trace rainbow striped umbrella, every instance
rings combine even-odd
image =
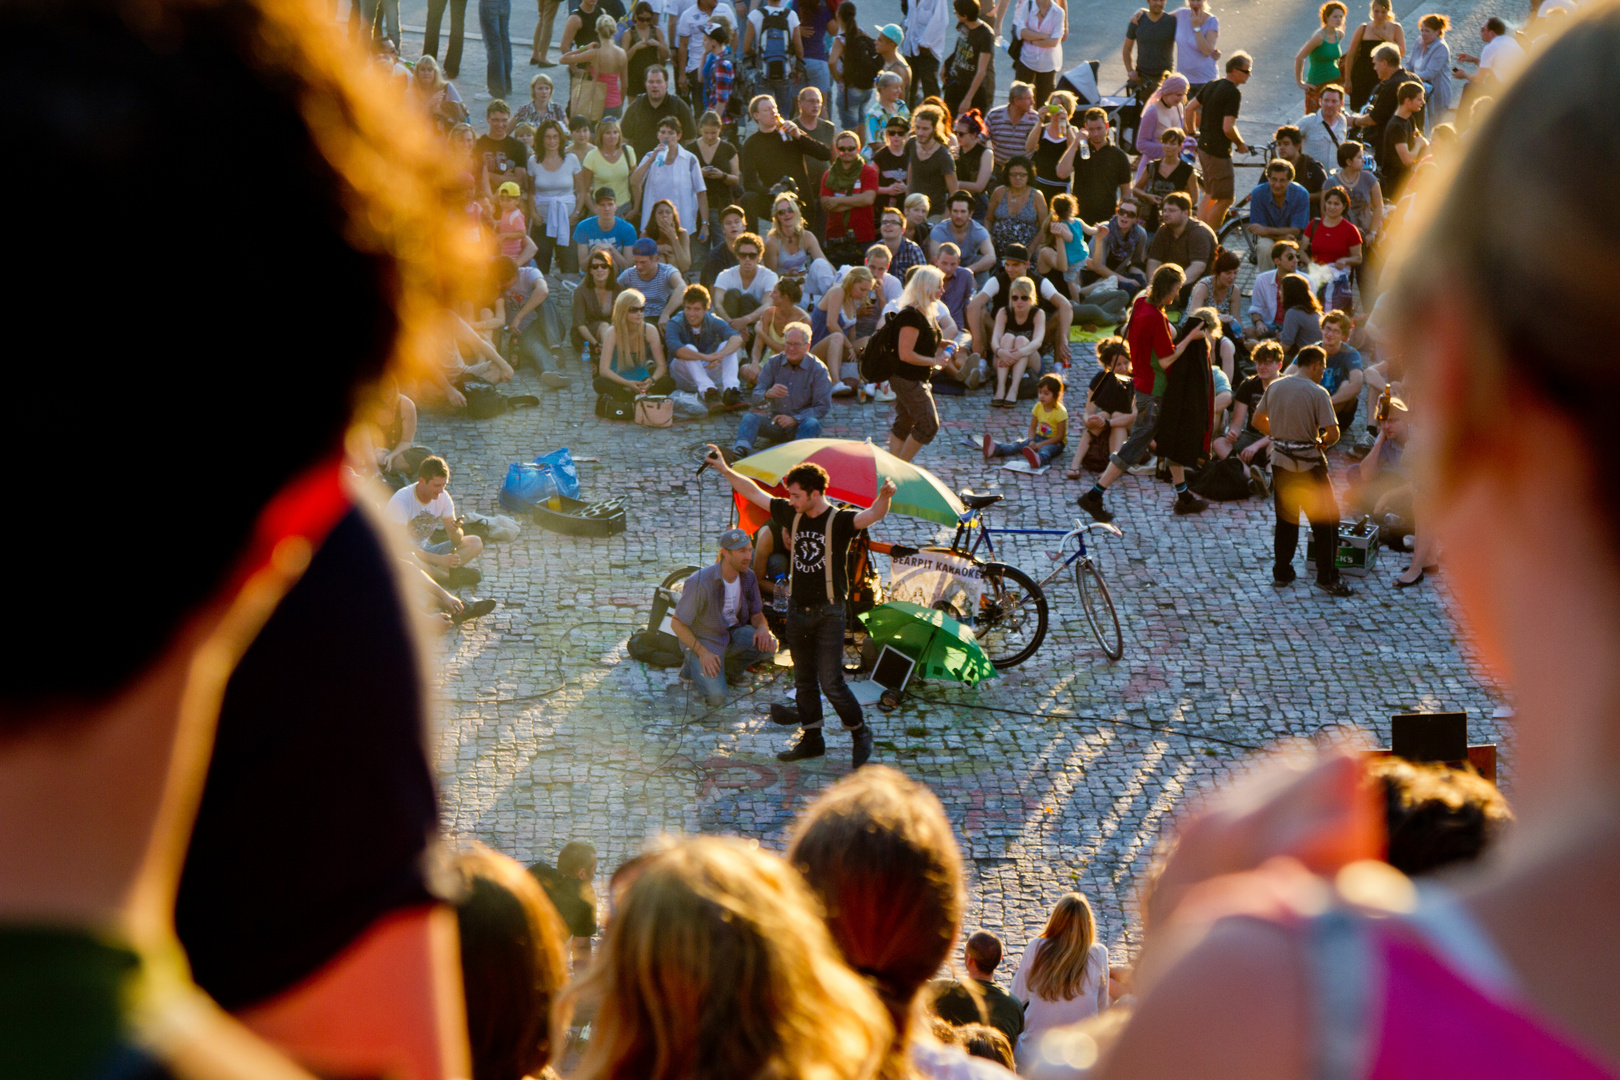
[[[953,526],[966,509],[955,494],[927,470],[902,460],[867,441],[839,439],[804,439],[784,443],[739,460],[733,466],[737,472],[771,486],[780,485],[783,476],[798,464],[811,463],[822,466],[829,474],[827,497],[864,508],[871,505],[886,478],[894,481],[898,489],[891,501],[891,512]]]

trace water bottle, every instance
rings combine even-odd
[[[778,574],[775,579],[773,601],[773,607],[776,613],[785,618],[788,612],[790,587],[785,575]]]
[[[1083,160],[1089,160],[1091,156],[1091,152],[1089,143],[1089,139],[1083,136],[1080,141],[1080,155]]]

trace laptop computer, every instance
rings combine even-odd
[[[884,645],[868,679],[849,683],[850,688],[861,705],[872,705],[878,703],[885,690],[903,691],[915,667],[915,661],[890,645]]]

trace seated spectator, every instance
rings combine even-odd
[[[1303,149],[1304,135],[1297,125],[1285,125],[1276,129],[1274,136],[1279,160],[1287,161],[1294,169],[1294,180],[1310,195],[1310,214],[1319,214],[1320,196],[1328,177],[1327,168]]]
[[[451,868],[462,889],[456,907],[461,967],[472,1062],[471,1075],[479,1080],[522,1080],[543,1075],[554,1058],[560,1063],[561,1047],[553,1046],[552,1008],[569,980],[564,946],[566,929],[537,881],[511,858],[476,843],[473,849],[456,857]]]
[[[1105,317],[1099,321],[1080,319],[1093,325],[1117,325],[1132,296],[1146,286],[1147,234],[1139,222],[1139,203],[1133,199],[1121,200],[1112,216],[1097,225],[1090,242],[1090,250],[1080,269],[1076,290],[1085,292],[1085,302]],[[1058,196],[1053,199],[1053,216],[1058,217],[1060,200],[1069,201],[1071,197]],[[1094,288],[1111,277],[1115,285],[1105,288]],[[1078,231],[1080,225],[1076,221],[1072,227]]]
[[[597,897],[592,885],[599,861],[594,846],[585,841],[569,841],[559,852],[555,867],[543,860],[538,860],[527,868],[528,872],[539,885],[560,918],[570,937],[569,952],[576,976],[583,973],[591,956],[591,941],[597,930]]]
[[[1006,444],[999,443],[988,433],[984,438],[983,447],[986,463],[1016,454],[1021,455],[1031,468],[1039,468],[1048,464],[1061,455],[1065,447],[1068,413],[1062,403],[1064,387],[1063,379],[1054,373],[1040,376],[1037,386],[1037,401],[1033,409],[1028,435],[1024,440]]]
[[[871,153],[884,147],[886,130],[892,122],[899,121],[902,131],[909,131],[910,109],[901,99],[904,80],[895,72],[884,72],[878,76],[874,88],[877,93],[866,107],[863,119],[865,142]]]
[[[1102,369],[1089,383],[1083,418],[1083,426],[1073,459],[1065,477],[1078,480],[1082,474],[1082,464],[1088,454],[1093,439],[1105,439],[1110,456],[1118,453],[1137,417],[1136,399],[1131,378],[1131,362],[1129,349],[1123,338],[1110,336],[1097,343],[1096,354]]]
[[[711,708],[723,704],[726,686],[739,687],[747,685],[746,667],[774,654],[778,645],[767,626],[756,577],[752,568],[753,546],[747,530],[732,528],[720,535],[718,560],[688,577],[672,620],[673,633],[681,643],[686,658],[679,676],[693,685]]]
[[[1326,286],[1328,305],[1336,310],[1354,312],[1351,278],[1355,270],[1363,264],[1364,258],[1361,232],[1347,219],[1350,198],[1344,189],[1335,187],[1324,192],[1322,198],[1322,217],[1312,221],[1301,238],[1302,247],[1312,263],[1333,270],[1333,276]]]
[[[690,270],[692,263],[692,236],[682,223],[674,203],[667,199],[660,199],[652,204],[649,219],[643,231],[643,235],[654,240],[658,246],[657,258],[661,261],[668,262],[684,275]]]
[[[738,239],[746,233],[746,211],[735,205],[729,205],[720,212],[721,242],[712,245],[705,260],[701,274],[701,283],[713,290],[719,274],[739,265],[734,249]]]
[[[949,957],[967,904],[961,856],[949,822],[937,798],[927,788],[889,767],[870,764],[825,789],[796,822],[787,854],[827,914],[827,926],[847,965],[862,973],[876,990],[893,1027],[893,1042],[886,1052],[882,1075],[902,1076],[912,1070],[931,1078],[953,1077],[962,1080],[1004,1080],[1006,1073],[992,1064],[966,1056],[959,1048],[941,1046],[919,1024],[925,1014],[916,1006],[919,993]]]
[[[1247,230],[1254,238],[1254,248],[1257,265],[1269,264],[1271,246],[1280,239],[1297,243],[1310,219],[1310,197],[1306,188],[1296,182],[1294,164],[1279,157],[1267,166],[1265,180],[1254,188],[1250,196],[1250,216]]]
[[[757,313],[778,281],[778,274],[761,264],[765,245],[757,234],[744,231],[734,242],[733,249],[738,261],[737,265],[716,275],[712,293],[712,302],[716,314],[728,321],[733,330],[746,331],[761,316]]]
[[[798,305],[803,293],[799,280],[795,278],[780,278],[770,294],[768,305],[758,309],[759,319],[754,325],[755,331],[750,364],[742,377],[751,384],[757,380],[759,365],[765,357],[782,351],[784,342],[783,336],[787,326],[800,321],[809,326],[811,315]]]
[[[1218,244],[1214,230],[1202,221],[1192,217],[1192,201],[1185,192],[1172,192],[1164,197],[1160,208],[1161,224],[1148,247],[1147,275],[1151,279],[1162,265],[1175,264],[1183,270],[1188,289],[1206,273]],[[1183,307],[1187,298],[1185,290],[1178,298],[1172,298],[1174,307]]]
[[[1393,756],[1374,759],[1368,766],[1369,776],[1384,795],[1386,828],[1388,839],[1385,861],[1411,878],[1475,861],[1498,840],[1515,819],[1509,805],[1496,786],[1468,768],[1454,768],[1441,763],[1415,763]]]
[[[1272,268],[1257,275],[1253,283],[1247,323],[1244,329],[1245,340],[1252,342],[1276,337],[1282,326],[1282,311],[1279,305],[1279,279],[1297,273],[1300,263],[1299,246],[1289,241],[1278,241],[1272,245],[1271,254]]]
[[[578,265],[585,266],[592,252],[599,249],[607,252],[612,259],[615,273],[631,267],[631,249],[637,239],[635,227],[617,214],[618,206],[613,188],[604,186],[595,190],[595,216],[582,219],[573,231],[572,237],[577,249]]]
[[[632,247],[632,267],[619,273],[618,283],[623,289],[635,291],[644,298],[645,308],[643,314],[649,324],[656,324],[661,328],[679,306],[685,289],[685,283],[679,271],[672,266],[658,261],[658,247],[654,240],[645,237],[635,241]]]
[[[389,376],[379,382],[374,406],[360,411],[360,422],[355,425],[358,441],[351,451],[350,458],[358,475],[381,480],[394,491],[414,481],[420,464],[432,451],[414,444],[417,427],[417,411],[413,402],[401,392],[396,378]]]
[[[470,376],[495,385],[510,381],[514,374],[513,370],[488,339],[455,312],[447,310],[441,314],[438,327],[441,336],[434,348],[442,362],[430,370],[428,381],[418,386],[418,392],[444,401],[453,408],[463,407],[466,401],[459,392],[458,384]]]
[[[1196,205],[1198,198],[1198,179],[1193,163],[1181,157],[1186,138],[1181,128],[1170,128],[1161,133],[1163,154],[1157,158],[1143,153],[1132,182],[1132,194],[1138,198],[1142,214],[1140,223],[1149,234],[1156,233],[1160,225],[1160,208],[1165,196],[1178,191],[1185,193],[1191,204]]]
[[[643,394],[667,395],[677,387],[667,372],[662,337],[644,316],[645,298],[631,287],[621,292],[615,300],[613,311],[613,323],[604,336],[602,353],[592,385],[596,393],[626,401]]]
[[[798,196],[785,192],[772,201],[772,223],[766,235],[762,264],[779,277],[795,278],[803,282],[811,276],[814,264],[820,264],[818,277],[824,281],[814,293],[819,296],[831,281],[832,271],[814,234],[807,228]]]
[[[1039,368],[1039,351],[1045,336],[1045,316],[1036,303],[1036,289],[1033,279],[1021,275],[1010,283],[1008,305],[997,311],[989,341],[989,356],[993,358],[996,384],[990,404],[1001,407],[1015,407],[1022,376],[1032,360]],[[989,448],[995,443],[987,437],[985,456],[987,461],[993,456]]]
[[[1188,311],[1206,307],[1215,309],[1228,335],[1239,335],[1243,331],[1238,316],[1240,295],[1236,281],[1243,259],[1238,253],[1218,246],[1211,263],[1209,274],[1195,283],[1189,292]]]
[[[937,980],[932,984],[933,996],[931,1007],[935,1014],[952,1024],[961,1027],[984,1024],[999,1032],[1008,1042],[1008,1060],[1003,1064],[1009,1069],[1013,1068],[1011,1048],[1024,1027],[1023,1004],[995,984],[992,977],[1003,956],[1003,943],[994,933],[980,930],[969,936],[964,948],[963,961],[966,975],[974,983],[972,987],[955,980]]]
[[[1360,464],[1349,466],[1346,479],[1352,484],[1348,502],[1352,516],[1371,515],[1378,526],[1380,541],[1392,547],[1405,547],[1404,541],[1416,534],[1411,467],[1406,455],[1409,427],[1405,410],[1392,409],[1389,415],[1379,421],[1377,436],[1365,452],[1351,454],[1363,458]],[[1396,585],[1405,587],[1405,579],[1414,576],[1408,573],[1396,578]],[[1424,568],[1418,564],[1419,576]]]
[[[879,174],[877,167],[861,157],[861,138],[855,131],[842,131],[834,137],[832,163],[822,176],[819,193],[820,205],[825,215],[826,253],[830,261],[838,265],[855,262],[877,236],[872,207],[877,197]]]
[[[702,837],[682,841],[643,861],[608,927],[600,961],[564,1000],[599,1000],[591,1039],[573,1076],[583,1080],[609,1080],[629,1076],[695,1080],[704,1077],[830,1077],[873,1080],[892,1038],[892,1026],[871,987],[843,963],[804,883],[779,857],[736,839]]]
[[[1310,280],[1302,274],[1290,273],[1280,279],[1278,307],[1282,322],[1277,338],[1284,347],[1286,357],[1291,360],[1303,346],[1319,344],[1322,340],[1321,321],[1322,309],[1311,288]]]
[[[996,317],[1006,307],[1011,281],[1029,274],[1030,258],[1028,249],[1022,245],[1013,245],[1003,253],[1003,259],[969,303],[967,330],[972,336],[974,353],[986,357],[990,357],[989,341]],[[1036,303],[1045,319],[1045,337],[1043,346],[1052,348],[1057,362],[1067,363],[1070,356],[1068,337],[1074,310],[1069,300],[1045,277],[1036,282]],[[1039,373],[1039,366],[1032,362],[1028,370]]]
[[[572,306],[574,343],[583,348],[582,360],[592,367],[600,360],[603,340],[611,325],[615,301],[620,291],[613,256],[609,250],[598,250],[591,253],[584,265],[586,274],[573,293]]]
[[[928,239],[928,250],[931,258],[937,265],[939,248],[947,242],[957,246],[959,258],[963,253],[971,253],[971,261],[964,265],[972,276],[987,273],[997,261],[989,233],[984,226],[972,218],[973,200],[970,194],[959,190],[951,194],[947,200],[947,217],[931,228]]]
[[[478,575],[467,565],[480,555],[483,543],[479,537],[464,534],[456,515],[454,503],[447,491],[449,468],[442,457],[431,456],[424,459],[418,469],[416,482],[396,492],[387,505],[389,519],[403,526],[412,544],[411,553],[435,580],[451,588],[478,580]],[[430,538],[441,526],[447,536],[445,541],[433,543]]]
[[[906,236],[906,223],[903,211],[891,205],[879,214],[880,243],[887,248],[891,256],[889,272],[903,283],[907,280],[908,273],[913,267],[927,265],[928,259],[922,248]]]
[[[1020,154],[1005,164],[1005,184],[992,191],[984,221],[998,256],[1005,258],[1008,250],[1014,245],[1027,247],[1034,239],[1040,223],[1048,214],[1045,196],[1030,185],[1035,169],[1028,158]]]
[[[758,437],[763,433],[770,445],[796,439],[822,437],[822,423],[831,405],[831,383],[827,369],[819,359],[809,353],[811,329],[807,323],[795,322],[783,330],[783,350],[768,359],[761,368],[757,383],[757,396],[764,400],[765,412],[750,411],[742,418],[734,445],[736,457],[745,457],[752,453]]]
[[[975,1022],[957,1026],[955,1033],[955,1044],[961,1047],[969,1056],[985,1059],[1001,1066],[1010,1073],[1015,1067],[1015,1056],[1013,1050],[1013,1043],[1003,1031],[988,1024]]]
[[[980,369],[980,358],[971,350],[971,335],[964,330],[967,324],[967,309],[974,291],[974,276],[959,265],[959,251],[954,243],[947,242],[939,245],[934,265],[941,271],[944,288],[940,303],[944,306],[957,332],[950,337],[959,345],[958,353],[939,375],[959,382],[968,390],[977,389],[981,382],[983,373]]]
[[[674,382],[679,389],[699,394],[711,411],[743,407],[738,371],[743,341],[742,335],[712,313],[710,292],[700,284],[685,288],[682,298],[682,314],[667,323],[664,330],[666,351],[672,365]]]
[[[512,340],[514,361],[520,357],[532,365],[539,374],[541,385],[548,389],[560,389],[570,384],[568,377],[558,372],[547,370],[549,351],[542,339],[539,310],[549,294],[544,275],[532,265],[520,267],[504,256],[496,259],[495,275],[500,294],[499,301],[505,329]]]
[[[861,383],[855,359],[858,354],[858,343],[863,339],[858,329],[861,316],[869,315],[874,328],[881,305],[873,295],[874,289],[873,271],[864,266],[848,268],[839,284],[832,287],[814,307],[811,318],[811,347],[814,355],[824,363],[832,384],[831,393],[838,395],[855,393]],[[875,244],[873,249],[887,255],[887,249]]]
[[[919,192],[913,192],[905,196],[902,206],[906,224],[905,236],[926,253],[930,250],[930,236],[932,229],[930,218],[932,207],[930,197]]]
[[[1320,383],[1332,396],[1334,409],[1341,431],[1348,433],[1357,410],[1364,381],[1363,363],[1359,352],[1348,344],[1348,338],[1353,327],[1353,321],[1341,311],[1330,311],[1319,315],[1320,332],[1318,341],[1327,357],[1327,365]]]
[[[1259,498],[1270,493],[1269,468],[1270,435],[1260,432],[1253,422],[1256,407],[1265,390],[1280,374],[1283,361],[1283,349],[1279,343],[1273,340],[1258,343],[1251,354],[1256,373],[1239,382],[1233,393],[1232,413],[1227,427],[1211,444],[1212,453],[1222,460],[1236,452],[1249,471],[1251,492]]]
[[[1039,1049],[1042,1038],[1051,1030],[1095,1016],[1108,1008],[1109,959],[1107,947],[1098,940],[1095,919],[1087,898],[1073,891],[1057,901],[1043,931],[1025,949],[1011,987],[1011,995],[1025,1005],[1025,1026],[1014,1048],[1020,1071],[1026,1072],[1043,1059]]]

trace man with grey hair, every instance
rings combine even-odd
[[[784,351],[769,358],[761,369],[756,385],[762,404],[760,411],[750,411],[741,421],[733,447],[735,458],[749,456],[762,431],[771,444],[805,438],[819,438],[822,433],[821,423],[831,407],[831,381],[826,365],[808,352],[812,333],[810,326],[803,322],[792,322],[783,331]]]
[[[687,656],[680,677],[691,682],[711,707],[723,704],[726,685],[739,686],[745,682],[745,668],[777,650],[777,644],[766,623],[756,577],[751,567],[754,546],[748,532],[734,527],[721,534],[717,561],[687,578],[671,625]]]
[[[1374,48],[1372,56],[1374,70],[1380,81],[1375,87],[1364,112],[1350,118],[1351,127],[1361,132],[1355,137],[1366,146],[1373,148],[1376,156],[1382,150],[1385,127],[1398,108],[1398,89],[1404,82],[1422,82],[1416,74],[1402,67],[1402,56],[1399,47],[1390,42]],[[1415,127],[1420,131],[1424,127],[1421,109],[1414,119]],[[1385,165],[1380,157],[1379,166]]]
[[[1015,81],[1009,85],[1007,104],[990,110],[985,118],[997,166],[998,182],[1002,181],[1006,162],[1017,156],[1024,156],[1028,135],[1038,122],[1033,106],[1033,86],[1027,82]]]

